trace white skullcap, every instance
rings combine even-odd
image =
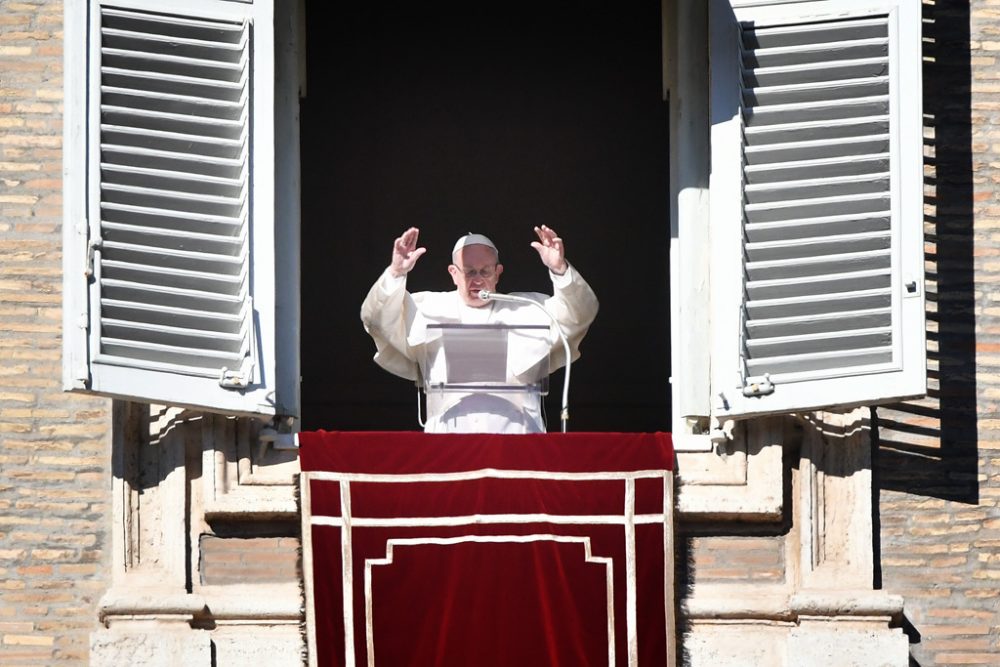
[[[490,239],[483,234],[469,233],[458,239],[453,249],[453,257],[464,247],[472,245],[483,245],[489,247],[499,256],[498,249]]]

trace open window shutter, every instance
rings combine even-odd
[[[920,5],[907,3],[806,2],[717,10],[712,24],[713,154],[711,230],[714,252],[713,282],[715,354],[712,361],[717,414],[731,416],[877,403],[925,393],[922,215],[922,138],[920,104]]]
[[[66,264],[83,263],[83,275],[68,274],[66,281],[87,281],[80,331],[67,331],[68,336],[86,335],[86,362],[68,368],[68,387],[121,397],[237,413],[289,414],[275,390],[274,144],[273,37],[271,0],[178,2],[126,0],[120,3],[90,3],[87,73],[89,84],[84,135],[86,139],[86,242],[68,242],[66,251],[85,255]],[[79,291],[79,284],[67,284],[68,292]]]

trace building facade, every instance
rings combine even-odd
[[[743,418],[709,404],[713,382],[699,358],[721,366],[716,348],[690,342],[733,314],[695,307],[699,295],[724,310],[734,303],[689,278],[700,274],[706,286],[742,282],[740,271],[690,263],[708,250],[672,257],[674,416],[680,486],[676,519],[679,663],[694,665],[991,665],[1000,653],[1000,458],[993,434],[997,423],[997,310],[991,288],[1000,247],[1000,145],[995,128],[1000,114],[1000,2],[977,0],[967,3],[919,2],[921,95],[904,80],[891,94],[894,105],[921,104],[923,303],[927,396],[870,407],[855,387],[801,409],[774,408]],[[87,3],[0,0],[0,205],[0,661],[4,664],[262,664],[298,664],[304,654],[295,451],[276,450],[259,436],[263,428],[282,428],[243,405],[208,411],[190,395],[169,408],[154,400],[155,383],[126,391],[110,377],[103,397],[63,391],[82,375],[71,342],[88,325],[80,296],[67,293],[89,283],[93,256],[113,281],[115,242],[128,244],[128,228],[102,239],[104,247],[73,244],[74,233],[88,240],[89,208],[72,194],[89,188],[79,169],[88,159],[71,129],[87,132],[87,74],[93,56]],[[726,125],[711,97],[721,57],[707,38],[721,12],[699,2],[667,2],[662,9],[664,80],[671,111],[673,249],[698,236],[691,223],[717,205],[706,177],[726,164],[712,129]],[[298,74],[303,57],[296,30],[310,27],[310,7],[275,1],[273,71]],[[124,1],[107,5],[108,25],[124,20],[112,49],[128,50],[128,35],[165,7]],[[792,2],[790,11],[821,14],[809,24],[854,19],[860,3]],[[747,19],[747,11],[777,12],[777,3],[735,2],[726,5],[741,21],[782,22],[773,16]],[[294,313],[280,277],[253,306],[271,301]],[[298,175],[278,168],[269,178],[278,192],[298,192]],[[270,99],[296,98],[303,80],[289,74]],[[294,137],[295,127],[275,112],[274,137]],[[297,216],[295,197],[279,197],[268,205]],[[875,14],[892,16],[898,3],[882,3]],[[116,194],[136,184],[106,179]],[[211,191],[201,203],[213,206],[225,193]],[[278,255],[299,242],[273,240]],[[146,206],[108,195],[107,204]],[[169,11],[189,11],[194,3],[177,2]]]

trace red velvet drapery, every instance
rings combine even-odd
[[[429,435],[409,432],[365,433],[318,432],[301,434],[303,522],[311,654],[319,665],[669,665],[672,642],[672,451],[668,434]]]

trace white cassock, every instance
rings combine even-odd
[[[393,277],[387,269],[371,288],[362,305],[361,320],[378,348],[373,360],[387,371],[407,379],[417,381],[424,344],[428,341],[427,326],[431,324],[466,324],[539,325],[552,326],[551,320],[539,309],[528,304],[492,301],[479,308],[467,306],[456,291],[409,293],[406,289],[406,277]],[[546,431],[539,404],[520,409],[504,399],[488,394],[460,395],[436,412],[429,409],[424,431],[442,433],[529,433]],[[568,339],[573,361],[579,357],[579,345],[598,312],[598,300],[585,280],[570,266],[564,275],[551,274],[554,296],[533,292],[513,293],[541,303],[556,319]],[[554,371],[566,364],[565,354],[559,335],[554,330],[550,336],[549,367]],[[533,360],[510,359],[511,366],[529,367]]]

